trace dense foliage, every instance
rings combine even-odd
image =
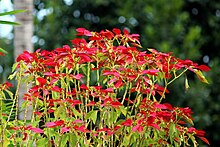
[[[125,28],[122,33],[121,30],[114,28],[112,31],[106,30],[99,32],[91,32],[83,28],[77,28],[78,36],[87,36],[87,39],[81,38],[76,38],[72,40],[72,47],[65,45],[61,48],[57,48],[53,51],[39,50],[33,53],[25,52],[18,57],[15,64],[12,68],[13,72],[9,79],[16,78],[18,84],[17,89],[21,83],[31,85],[24,97],[24,102],[21,108],[25,110],[31,106],[33,108],[31,120],[18,120],[16,116],[14,120],[11,120],[12,111],[7,115],[1,107],[1,141],[2,146],[14,145],[39,146],[55,146],[60,147],[69,145],[71,146],[157,146],[162,144],[165,146],[191,146],[191,142],[194,146],[199,146],[196,140],[196,136],[208,144],[208,140],[204,137],[205,132],[197,129],[193,127],[192,110],[188,107],[183,108],[171,106],[171,104],[162,102],[166,97],[166,93],[169,93],[168,86],[189,70],[195,73],[201,82],[208,83],[202,72],[211,70],[208,66],[200,65],[189,60],[182,60],[173,56],[172,53],[163,53],[153,49],[147,49],[147,51],[141,52],[136,49],[141,47],[138,34],[130,34]],[[13,101],[12,109],[16,104],[18,98],[17,91],[14,95],[8,90],[12,85],[8,82],[1,85],[0,90],[1,97],[6,100],[6,92]],[[186,77],[185,88],[188,89],[188,81]],[[17,105],[15,115],[19,114]],[[0,106],[4,106],[3,99]]]
[[[114,0],[71,0],[55,1],[35,0],[34,4],[35,6],[35,35],[32,40],[35,44],[35,49],[41,48],[51,50],[64,44],[73,37],[75,28],[83,26],[96,31],[106,28],[110,30],[115,27],[122,28],[126,28],[141,35],[141,43],[146,47],[155,48],[160,51],[171,52],[178,57],[185,59],[188,58],[202,64],[206,64],[212,67],[212,71],[206,74],[210,84],[208,85],[203,85],[197,80],[193,74],[186,73],[191,82],[189,83],[190,89],[186,92],[181,92],[185,90],[183,86],[185,78],[181,78],[174,83],[170,85],[170,92],[167,96],[170,103],[179,106],[185,107],[190,106],[194,112],[195,124],[200,129],[205,129],[212,146],[217,146],[220,142],[220,123],[220,119],[219,115],[220,111],[220,95],[219,91],[220,83],[218,76],[220,72],[220,67],[219,50],[220,44],[219,39],[220,25],[219,27],[220,20],[219,1],[201,0],[202,1],[194,0],[172,0],[169,2],[162,0],[126,0],[122,1]],[[10,65],[14,62],[12,52],[13,54],[12,40],[1,38],[0,43],[2,48],[7,49],[7,60],[0,58],[0,81],[6,81],[11,69]]]

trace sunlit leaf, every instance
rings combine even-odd
[[[12,11],[0,13],[0,16],[11,15],[13,15],[19,13],[26,12],[28,10],[14,10]]]
[[[0,20],[0,24],[15,25],[19,25],[21,24],[16,22],[6,21]]]
[[[187,77],[185,75],[185,91],[188,91],[189,87],[190,88]]]
[[[93,111],[95,110],[88,112],[86,115],[86,119],[91,119],[93,122],[94,124],[96,122],[97,116],[97,111]]]
[[[200,70],[194,69],[194,73],[196,74],[200,81],[205,83],[209,84],[207,80],[203,74]]]
[[[0,47],[0,52],[5,54],[9,53],[8,52],[1,48]]]
[[[204,137],[198,137],[207,144],[210,145],[209,141]]]

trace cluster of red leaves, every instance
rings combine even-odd
[[[184,69],[188,69],[196,73],[202,82],[207,82],[199,71],[210,71],[209,67],[195,63],[189,60],[183,60],[176,58],[170,53],[161,53],[154,49],[149,49],[143,52],[139,52],[138,48],[141,47],[138,34],[131,34],[126,30],[122,31],[116,28],[111,31],[107,30],[99,32],[91,32],[83,28],[77,28],[78,35],[87,36],[89,41],[83,38],[77,38],[71,41],[73,45],[72,47],[65,45],[61,48],[57,48],[51,52],[43,50],[38,50],[34,53],[30,53],[26,51],[17,58],[18,68],[22,66],[26,66],[24,76],[33,75],[35,83],[24,97],[25,100],[33,102],[40,101],[47,103],[47,112],[43,112],[35,111],[34,114],[41,117],[50,113],[54,113],[59,106],[65,106],[65,117],[75,118],[66,120],[60,119],[45,123],[44,127],[49,128],[60,128],[60,132],[63,133],[78,131],[80,133],[90,133],[94,136],[104,132],[108,135],[120,134],[124,127],[130,127],[132,132],[137,132],[142,133],[154,129],[165,132],[169,136],[170,124],[175,123],[180,135],[191,134],[199,137],[208,144],[208,142],[204,137],[204,133],[194,128],[188,128],[183,125],[192,121],[190,108],[184,108],[172,107],[169,103],[161,104],[157,102],[156,97],[157,93],[161,96],[169,92],[165,87],[155,82],[157,80],[171,80],[176,77],[176,73]],[[92,130],[86,127],[86,122],[85,117],[80,118],[73,109],[85,116],[84,108],[92,111],[94,107],[99,108],[100,111],[105,108],[112,111],[122,111],[121,107],[128,107],[135,110],[136,114],[135,117],[130,114],[122,123],[110,126],[106,126]],[[91,71],[98,71],[99,75],[103,80],[97,85],[92,85],[84,81],[89,78],[83,71],[78,69],[86,67],[89,69],[91,65]],[[129,87],[126,93],[137,93],[142,96],[133,98],[122,97],[118,97],[114,95],[119,89]],[[36,133],[43,133],[43,130],[39,128],[27,127],[26,130],[31,130]],[[76,84],[71,88],[69,84]],[[55,92],[57,97],[52,97]],[[148,97],[143,97],[145,93]]]

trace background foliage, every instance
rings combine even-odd
[[[90,30],[98,31],[102,29],[110,29],[117,27],[122,29],[127,28],[133,33],[138,33],[142,36],[141,40],[143,47],[155,48],[161,51],[172,52],[178,57],[191,59],[196,62],[208,64],[212,69],[207,76],[210,83],[209,86],[201,85],[195,77],[195,82],[190,82],[190,89],[186,92],[183,88],[184,79],[179,79],[175,85],[171,85],[170,90],[172,94],[168,100],[173,104],[180,106],[190,106],[195,113],[195,122],[199,129],[203,129],[207,132],[207,136],[213,146],[220,144],[220,119],[219,115],[220,109],[220,93],[218,87],[220,87],[219,73],[220,73],[219,63],[220,49],[219,35],[220,29],[220,2],[207,0],[172,0],[168,1],[160,0],[127,0],[123,1],[111,0],[63,0],[57,1],[35,0],[34,4],[35,6],[35,31],[33,41],[35,44],[35,49],[40,48],[50,50],[68,43],[74,37],[76,28],[80,27],[84,27]],[[12,60],[1,60],[0,63],[4,70],[3,74],[1,72],[1,80],[6,80],[2,74],[7,75],[10,65],[14,62],[12,57],[9,53],[8,58]],[[1,39],[1,46],[11,51],[11,40],[5,39]],[[194,75],[188,74],[188,78],[194,79]]]

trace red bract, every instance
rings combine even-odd
[[[211,69],[207,66],[205,65],[201,65],[197,66],[197,68],[203,71],[207,72]]]
[[[2,52],[0,52],[0,56],[4,56],[6,55]]]
[[[36,133],[44,133],[44,131],[43,130],[39,128],[34,128],[32,127],[28,129]]]
[[[18,62],[22,60],[23,61],[28,63],[32,61],[33,59],[33,55],[27,51],[24,51],[24,53],[19,55],[16,60]]]
[[[131,119],[127,119],[127,120],[121,123],[121,125],[127,126],[131,126],[132,124],[132,120]]]
[[[117,35],[120,35],[121,34],[121,30],[116,28],[115,27],[112,31]]]
[[[137,125],[132,127],[132,131],[134,132],[137,131],[140,133],[142,132],[144,127],[139,124]]]
[[[83,77],[85,77],[81,74],[76,74],[78,75],[73,75],[73,78],[77,79],[78,80],[79,80]]]
[[[43,78],[39,77],[37,79],[38,83],[39,81],[40,86],[42,86],[46,84],[47,82],[47,80]]]
[[[53,128],[58,126],[62,126],[64,123],[64,121],[62,120],[58,120],[54,122],[49,122],[44,125],[49,128]]]
[[[79,36],[83,35],[88,36],[92,36],[91,32],[87,30],[84,28],[78,28],[75,30],[79,33],[76,35],[81,35]]]

